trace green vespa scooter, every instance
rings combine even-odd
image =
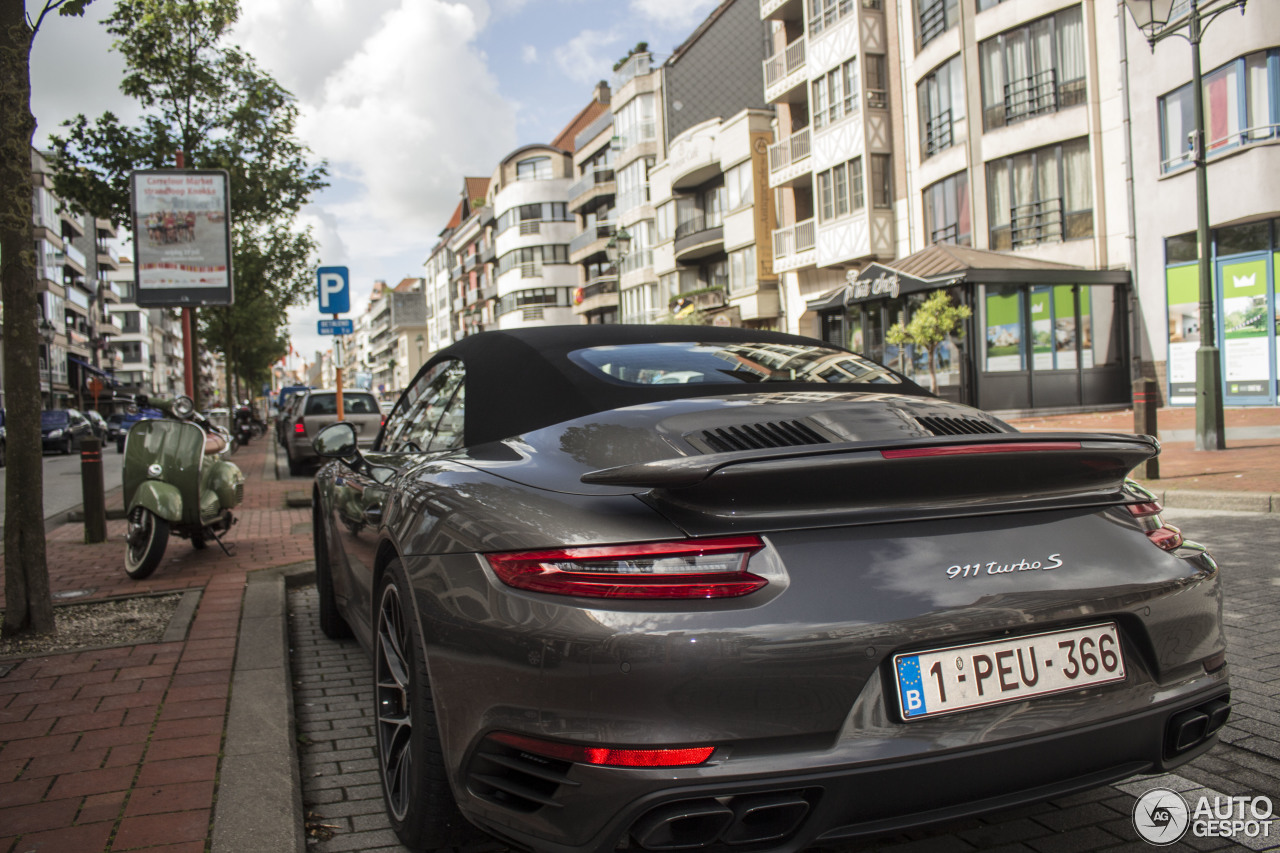
[[[236,521],[230,510],[242,502],[244,475],[229,459],[233,440],[227,430],[212,423],[195,411],[192,399],[181,395],[172,400],[138,399],[139,405],[152,405],[166,414],[166,418],[140,421],[130,428],[125,441],[123,469],[123,496],[128,518],[125,563],[126,573],[137,581],[149,577],[160,563],[170,534],[190,539],[194,548],[203,549],[211,538],[229,555],[222,537]]]

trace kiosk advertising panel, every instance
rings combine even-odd
[[[233,304],[233,285],[230,246],[230,216],[229,177],[226,171],[169,169],[133,172],[130,180],[135,259],[136,304],[148,307],[186,307]]]

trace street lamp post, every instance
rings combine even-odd
[[[52,411],[55,407],[52,364],[52,344],[56,337],[56,327],[47,319],[40,321],[39,332],[46,345],[46,372],[49,388],[49,407]]]
[[[1170,18],[1176,5],[1175,0],[1123,0],[1136,25],[1146,37],[1153,52],[1158,41],[1176,35],[1186,39],[1192,47],[1192,99],[1194,127],[1189,140],[1195,171],[1196,185],[1200,319],[1200,344],[1197,350],[1196,428],[1195,445],[1197,450],[1219,450],[1225,448],[1220,350],[1216,344],[1215,300],[1210,262],[1210,238],[1204,117],[1200,48],[1203,31],[1214,18],[1226,11],[1238,6],[1243,14],[1247,0],[1180,0],[1187,4],[1187,12],[1170,26]]]

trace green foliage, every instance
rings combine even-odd
[[[634,47],[629,50],[627,54],[615,63],[613,67],[613,71],[618,72],[634,55],[648,52],[648,43],[645,41],[640,41]]]
[[[933,392],[938,392],[935,357],[938,346],[960,330],[962,322],[973,314],[968,306],[952,304],[950,297],[945,290],[937,290],[913,312],[911,319],[907,324],[896,323],[886,331],[885,337],[888,342],[899,346],[909,344],[924,348],[927,352]]]
[[[305,300],[314,271],[317,244],[310,230],[297,228],[296,217],[311,196],[327,185],[325,165],[310,163],[310,151],[294,136],[298,113],[295,99],[245,53],[225,42],[239,15],[239,0],[119,0],[105,23],[128,67],[120,89],[144,107],[139,125],[130,128],[109,112],[92,122],[82,115],[64,123],[65,134],[52,137],[56,193],[121,226],[130,223],[129,175],[135,170],[174,167],[176,151],[183,151],[186,168],[223,169],[230,174],[235,305],[199,311],[201,336],[211,348],[223,352],[232,371],[246,378],[263,375],[282,351],[286,309]]]

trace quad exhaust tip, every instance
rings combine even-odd
[[[673,802],[653,809],[636,822],[631,831],[631,836],[640,847],[649,850],[689,850],[707,847],[713,844],[744,845],[781,840],[794,833],[807,816],[816,797],[817,791],[790,791],[746,795],[717,799],[708,798]]]

